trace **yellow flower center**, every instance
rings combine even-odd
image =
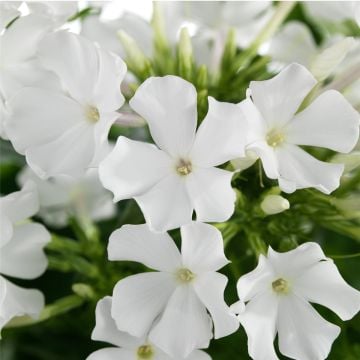
[[[88,106],[86,110],[86,117],[88,121],[92,123],[96,123],[100,118],[100,116],[99,112],[97,108],[93,106]]]
[[[138,359],[152,359],[154,355],[154,351],[152,346],[148,344],[147,344],[140,346],[137,350],[137,355]]]
[[[191,162],[183,159],[180,159],[180,160],[177,165],[176,168],[177,173],[182,176],[185,176],[191,173],[192,169],[192,165]]]
[[[277,129],[273,129],[267,134],[266,139],[268,145],[272,147],[276,147],[280,145],[285,141],[285,134]]]
[[[179,281],[183,283],[188,283],[192,281],[195,277],[195,274],[190,270],[186,268],[181,268],[176,272],[176,276]]]
[[[272,287],[275,292],[279,294],[284,294],[288,293],[289,289],[289,285],[287,281],[281,278],[280,278],[272,282]]]

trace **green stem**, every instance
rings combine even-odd
[[[346,259],[360,257],[360,253],[356,253],[354,254],[338,255],[328,255],[329,258],[338,259]]]

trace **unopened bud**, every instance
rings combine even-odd
[[[270,215],[280,213],[290,208],[290,204],[288,200],[279,195],[267,195],[261,203],[260,206],[263,211],[267,214]]]

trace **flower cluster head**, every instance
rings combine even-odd
[[[7,280],[5,276],[23,279],[33,279],[39,277],[45,270],[47,266],[47,260],[43,250],[44,246],[50,241],[50,235],[43,225],[26,221],[27,219],[36,214],[39,208],[38,196],[33,184],[28,182],[21,191],[15,192],[0,198],[0,295],[0,329],[13,318],[18,316],[27,315],[37,318],[44,305],[44,296],[39,290],[27,289],[18,286]]]
[[[261,255],[256,269],[240,278],[237,284],[237,288],[240,302],[232,306],[247,334],[249,353],[254,360],[274,360],[278,359],[273,343],[278,333],[279,350],[282,354],[291,358],[305,360],[323,359],[327,358],[332,344],[340,332],[340,328],[325,320],[309,303],[314,303],[322,305],[332,310],[343,320],[349,320],[360,311],[360,292],[348,285],[341,276],[332,260],[327,258],[318,244],[309,242],[301,245],[295,249],[284,253],[278,253],[270,247],[266,257]]]
[[[184,358],[188,356],[196,349],[207,348],[212,337],[219,338],[233,333],[238,327],[238,321],[230,312],[222,296],[227,283],[226,276],[216,272],[229,262],[224,255],[222,236],[217,229],[207,224],[194,222],[181,227],[181,254],[169,235],[151,232],[147,225],[125,225],[111,235],[108,248],[109,259],[113,261],[124,260],[136,261],[158,271],[129,276],[119,281],[113,291],[111,314],[118,329],[137,337],[147,336],[149,341],[171,356]]]

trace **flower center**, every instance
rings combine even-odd
[[[97,108],[93,106],[88,106],[86,110],[86,117],[88,121],[92,123],[96,123],[100,118],[100,116],[99,112]]]
[[[185,176],[191,173],[192,169],[192,165],[190,161],[182,159],[181,158],[176,167],[176,169],[177,173],[182,176]]]
[[[266,140],[268,145],[274,147],[276,147],[280,145],[285,141],[285,137],[284,133],[278,130],[279,129],[274,129],[267,133]]]
[[[287,281],[281,278],[280,278],[272,282],[272,287],[275,292],[279,294],[286,294],[289,290],[289,285]]]
[[[192,281],[195,277],[195,274],[190,270],[186,268],[181,268],[176,272],[176,276],[179,281],[183,283],[188,283]]]
[[[153,355],[154,355],[154,351],[152,346],[148,344],[147,344],[140,346],[137,350],[137,355],[138,359],[152,359]]]

